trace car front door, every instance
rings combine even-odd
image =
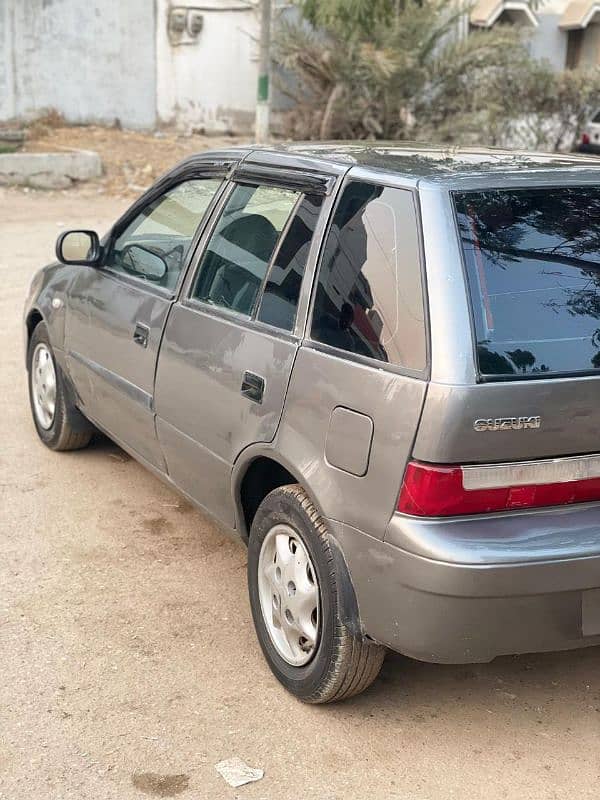
[[[320,228],[331,204],[328,181],[313,181],[309,187],[287,181],[275,170],[264,169],[264,175],[246,177],[243,165],[229,188],[220,213],[200,250],[196,267],[190,273],[180,299],[173,307],[166,326],[157,369],[155,402],[157,431],[171,477],[184,491],[227,524],[233,525],[234,515],[230,487],[231,466],[241,451],[251,443],[272,441],[281,415],[286,391],[300,339],[297,311],[307,265],[315,261]]]
[[[108,240],[101,268],[82,269],[71,290],[66,331],[67,355],[69,370],[87,416],[117,440],[128,446],[149,463],[164,471],[165,465],[155,433],[153,402],[155,367],[163,328],[203,220],[223,185],[224,169],[211,167],[194,169],[193,174],[180,174],[158,188],[146,201],[136,205],[115,227]]]

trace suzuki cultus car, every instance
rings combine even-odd
[[[37,273],[27,299],[24,329],[33,420],[42,442],[56,451],[85,447],[97,428],[247,543],[249,596],[258,639],[274,675],[295,696],[312,703],[340,700],[362,691],[376,678],[387,648],[424,661],[447,663],[486,662],[498,655],[575,648],[600,642],[600,168],[586,157],[373,144],[292,145],[274,149],[241,148],[192,156],[159,180],[100,240],[94,231],[68,231],[57,240],[57,262]]]

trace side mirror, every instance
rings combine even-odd
[[[137,274],[151,281],[159,281],[163,279],[169,270],[166,261],[156,252],[140,245],[135,244],[131,244],[126,246],[121,250],[120,257],[120,262],[123,268],[130,272]]]
[[[58,238],[56,245],[56,255],[59,261],[64,264],[84,265],[91,266],[97,265],[100,259],[101,253],[101,248],[98,235],[95,231],[87,230],[70,230],[62,233]]]

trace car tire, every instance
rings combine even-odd
[[[69,396],[63,376],[54,356],[45,324],[41,322],[36,326],[29,343],[27,357],[29,396],[33,419],[39,438],[49,448],[56,451],[65,451],[81,449],[88,445],[94,432],[94,428],[73,403]]]
[[[315,704],[337,702],[361,693],[376,679],[387,649],[353,634],[342,620],[340,610],[344,581],[350,581],[345,571],[337,567],[330,536],[322,518],[303,488],[298,484],[283,486],[272,491],[259,506],[251,527],[248,557],[248,579],[251,610],[260,645],[272,672],[287,690],[302,701]]]

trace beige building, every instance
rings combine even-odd
[[[600,65],[600,0],[542,0],[537,5],[523,0],[477,0],[469,15],[468,26],[472,28],[490,28],[499,23],[510,23],[530,28],[530,43],[531,53],[534,57],[547,59],[556,69],[573,68]]]

